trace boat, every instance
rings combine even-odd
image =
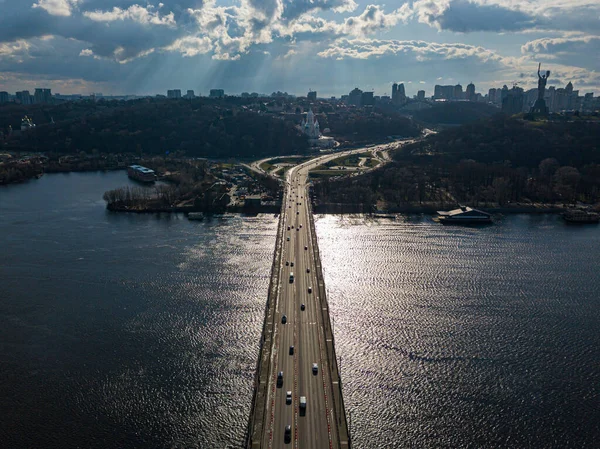
[[[584,224],[591,223],[600,223],[600,214],[598,213],[585,210],[581,209],[572,209],[563,213],[563,219],[569,223],[580,223]]]
[[[483,211],[466,206],[460,206],[459,209],[455,209],[450,211],[437,211],[438,217],[438,221],[443,224],[469,224],[492,223],[491,214]]]
[[[155,182],[156,178],[156,174],[155,174],[154,170],[138,165],[130,165],[127,171],[129,178],[142,182],[147,183],[151,183]]]
[[[204,219],[204,214],[201,212],[192,212],[188,213],[188,220],[193,220],[200,221]]]

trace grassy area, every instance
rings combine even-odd
[[[371,168],[378,166],[380,163],[377,159],[371,158],[370,161],[369,159],[365,165]]]
[[[355,154],[353,155],[345,156],[340,158],[334,159],[328,162],[324,165],[328,167],[339,166],[353,167],[357,167],[360,159],[360,155]]]
[[[260,167],[263,171],[267,172],[272,168],[272,164],[269,163],[269,161],[266,161],[261,164],[260,163]]]
[[[280,178],[285,179],[286,174],[288,170],[292,168],[294,166],[285,166],[278,172],[277,176],[282,177]]]
[[[313,170],[309,172],[309,177],[317,179],[321,178],[325,178],[339,176],[346,174],[348,172],[344,172],[337,170]]]

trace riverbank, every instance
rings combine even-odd
[[[492,214],[561,214],[574,206],[562,205],[540,204],[526,205],[518,204],[520,205],[496,207],[475,206],[475,208],[479,208]],[[314,206],[314,212],[318,214],[354,214],[358,213],[371,214],[377,214],[370,209],[369,205],[361,204],[337,203],[322,203]],[[452,210],[458,206],[440,205],[407,205],[399,207],[390,208],[384,211],[379,211],[378,214],[430,214],[434,215],[440,210]]]
[[[106,209],[112,212],[121,212],[141,214],[172,213],[180,213],[201,212],[209,214],[235,213],[242,214],[247,214],[272,213],[277,214],[281,212],[281,207],[273,205],[265,205],[249,207],[240,206],[236,206],[214,209],[208,209],[200,210],[191,206],[156,207],[141,207],[129,206],[111,203],[112,204],[107,204]]]

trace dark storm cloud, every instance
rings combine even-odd
[[[532,28],[536,21],[534,17],[520,11],[508,9],[497,5],[486,5],[478,4],[465,0],[452,1],[442,12],[437,8],[429,8],[427,4],[423,4],[419,11],[421,20],[444,30],[464,33],[480,31],[519,31]]]

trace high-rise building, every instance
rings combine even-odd
[[[476,101],[475,86],[472,82],[467,85],[467,86],[465,94],[465,99],[469,101]]]
[[[419,90],[417,93],[417,100],[422,101],[426,100],[425,99],[425,91],[423,90]]]
[[[209,95],[210,98],[223,98],[225,94],[223,89],[211,89]]]
[[[0,94],[0,103],[7,103],[9,100],[9,96],[8,92],[4,91],[1,91]]]
[[[187,90],[186,96],[184,96],[188,99],[192,99],[196,97],[195,96],[194,90]]]
[[[16,97],[18,102],[24,105],[28,105],[32,104],[32,98],[28,90],[23,90],[25,91],[16,92]]]
[[[455,84],[453,91],[453,95],[452,99],[456,100],[460,100],[464,99],[464,95],[462,87],[462,85],[458,84],[456,86]]]
[[[373,106],[374,104],[374,97],[373,92],[370,92],[366,91],[368,92],[363,92],[361,96],[361,105],[364,106]]]
[[[172,90],[168,90],[167,93],[167,98],[172,99],[176,99],[181,98],[181,90],[179,89],[174,89]]]
[[[348,102],[350,105],[361,106],[362,102],[362,96],[363,92],[359,88],[355,88],[349,93],[348,98]]]
[[[307,95],[307,100],[312,101],[316,101],[317,99],[317,92],[315,91],[309,91]]]
[[[37,104],[48,104],[52,102],[52,100],[51,89],[41,88],[36,88],[34,94],[34,102]]]
[[[462,85],[458,84],[459,85],[443,85],[445,86],[437,85],[434,88],[434,98],[437,99],[454,100],[458,100],[463,99]]]
[[[392,103],[399,105],[403,105],[406,101],[406,97],[404,85],[403,83],[398,84],[395,82],[392,86]]]
[[[524,100],[523,89],[515,86],[511,90],[507,90],[506,96],[502,99],[502,112],[509,115],[517,114],[523,111],[523,106]]]

